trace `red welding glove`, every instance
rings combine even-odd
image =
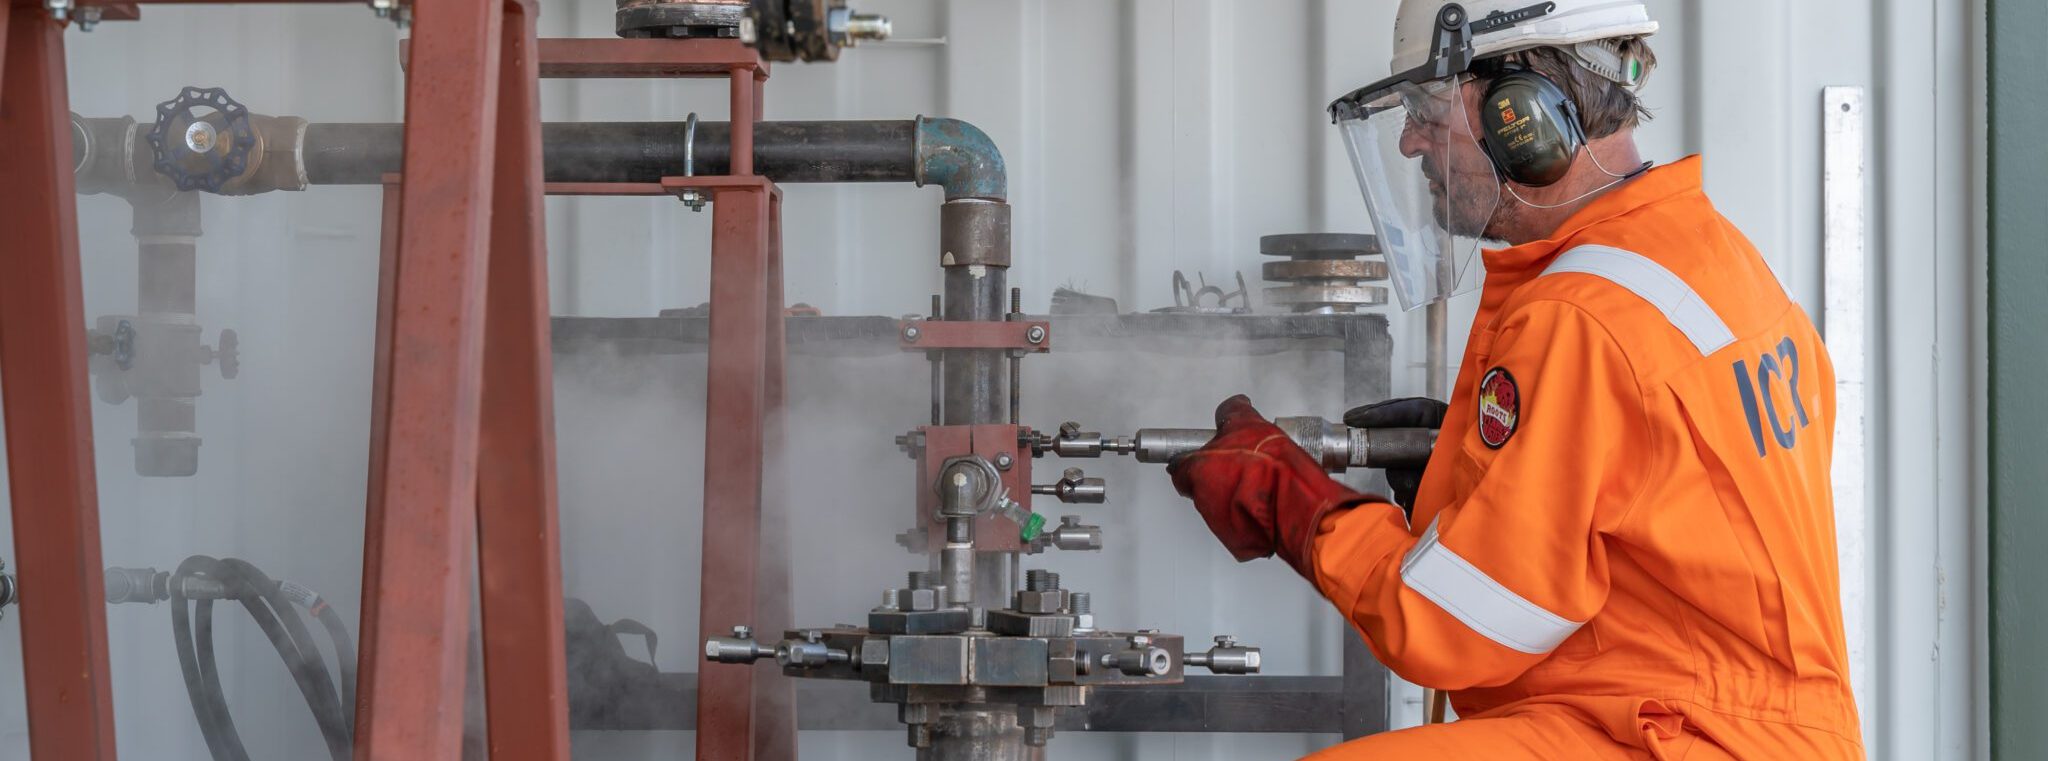
[[[1318,525],[1330,511],[1386,500],[1353,491],[1332,479],[1279,428],[1261,416],[1243,394],[1225,400],[1216,411],[1218,435],[1202,449],[1176,457],[1167,468],[1179,493],[1192,499],[1213,533],[1240,563],[1277,554],[1311,582],[1315,581],[1312,551]]]

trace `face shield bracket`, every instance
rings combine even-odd
[[[1474,39],[1479,35],[1546,16],[1554,12],[1557,4],[1545,1],[1515,11],[1497,12],[1475,22],[1460,3],[1447,3],[1439,10],[1436,27],[1436,40],[1429,59],[1419,66],[1355,90],[1331,103],[1328,109],[1334,123],[1363,116],[1367,105],[1394,86],[1405,83],[1419,86],[1429,82],[1443,80],[1470,71],[1475,55]]]

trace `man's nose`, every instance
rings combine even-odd
[[[1404,126],[1398,146],[1403,156],[1411,159],[1420,157],[1429,146],[1431,141],[1424,136],[1423,131],[1414,122],[1410,122]]]

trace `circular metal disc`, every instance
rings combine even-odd
[[[615,29],[620,37],[716,37],[735,36],[739,21],[747,11],[748,3],[729,0],[702,0],[687,2],[676,0],[619,0],[615,18]]]
[[[1323,280],[1382,281],[1388,278],[1388,268],[1386,262],[1349,259],[1276,261],[1263,264],[1263,277],[1269,281]]]
[[[1381,250],[1375,236],[1366,234],[1320,233],[1270,235],[1262,237],[1260,245],[1261,253],[1270,256],[1281,256],[1302,259],[1345,259],[1379,254]]]
[[[1266,304],[1277,306],[1304,307],[1332,305],[1376,306],[1386,304],[1388,300],[1387,288],[1368,286],[1289,286],[1269,288],[1265,291]]]

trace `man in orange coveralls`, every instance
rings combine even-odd
[[[1346,422],[1358,427],[1440,425],[1442,432],[1425,474],[1388,474],[1404,509],[1337,484],[1241,396],[1218,408],[1218,437],[1170,466],[1175,484],[1240,561],[1279,554],[1351,620],[1379,660],[1410,681],[1451,692],[1461,720],[1370,737],[1323,752],[1314,759],[1723,759],[1828,761],[1863,758],[1842,627],[1829,478],[1834,409],[1832,368],[1816,331],[1752,246],[1707,200],[1698,157],[1654,169],[1636,156],[1637,88],[1656,60],[1643,39],[1657,29],[1642,3],[1607,0],[1477,0],[1465,5],[1406,0],[1397,23],[1395,76],[1333,103],[1396,282],[1410,308],[1455,293],[1483,237],[1512,245],[1485,252],[1482,300],[1450,405],[1407,399],[1352,411]]]

